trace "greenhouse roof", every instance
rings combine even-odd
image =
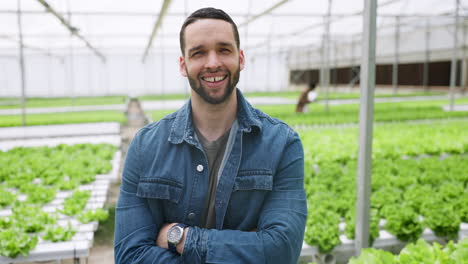
[[[11,51],[15,56],[19,41],[18,6],[21,5],[21,18],[24,46],[31,52],[59,53],[70,48],[89,50],[86,45],[103,54],[115,49],[144,54],[154,27],[159,19],[161,26],[157,30],[150,49],[179,50],[178,34],[185,17],[192,12],[200,8],[210,6],[223,9],[230,14],[238,25],[241,38],[241,46],[246,50],[263,49],[270,49],[280,50],[309,45],[319,46],[325,31],[329,2],[331,2],[331,38],[336,40],[347,39],[362,32],[362,13],[364,1],[348,0],[238,0],[234,1],[218,0],[202,0],[198,1],[178,0],[140,0],[136,1],[118,0],[7,0],[0,2],[0,50]],[[425,0],[378,0],[378,22],[379,33],[394,33],[395,16],[401,16],[402,31],[406,27],[422,26],[428,20],[424,18],[431,16],[430,23],[452,23],[455,10],[455,1]],[[468,11],[464,6],[468,4],[468,0],[462,0],[460,8],[460,15],[467,15]],[[71,36],[70,30],[60,22],[59,16],[75,30],[76,36]],[[46,10],[47,5],[56,12],[57,16]]]

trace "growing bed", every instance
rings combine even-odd
[[[0,228],[0,263],[10,263],[55,260],[70,258],[78,259],[87,257],[93,242],[94,232],[97,228],[98,222],[106,217],[106,212],[102,210],[107,194],[110,182],[117,180],[121,155],[115,146],[107,144],[79,144],[71,146],[62,144],[54,147],[39,147],[31,148],[17,147],[5,152],[0,152],[0,163],[9,165],[0,167],[0,176],[2,184],[0,186]]]
[[[409,241],[414,241],[421,237],[429,241],[444,241],[468,236],[468,155],[468,121],[445,120],[418,124],[401,123],[376,125],[374,130],[371,208],[371,240],[376,247],[397,251]],[[308,198],[309,210],[305,240],[309,246],[304,246],[302,256],[311,256],[322,253],[331,253],[338,260],[342,262],[354,254],[354,211],[356,196],[357,148],[357,137],[358,129],[354,127],[331,127],[299,131],[305,150],[305,187]]]

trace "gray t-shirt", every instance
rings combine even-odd
[[[198,139],[202,145],[206,154],[208,160],[209,174],[208,194],[205,203],[205,209],[201,216],[202,216],[201,223],[204,228],[211,229],[215,228],[216,223],[215,218],[215,209],[214,205],[215,201],[217,186],[217,180],[218,174],[223,158],[230,132],[230,129],[223,135],[214,141],[208,141],[195,127],[195,131]]]

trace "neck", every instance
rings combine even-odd
[[[215,105],[205,102],[196,92],[192,91],[192,115],[193,121],[198,130],[207,140],[212,141],[216,140],[229,130],[236,117],[237,109],[237,92],[235,88],[230,97],[225,102]]]

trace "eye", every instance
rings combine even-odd
[[[221,48],[220,51],[221,53],[225,53],[226,54],[231,52],[231,50],[226,48]]]
[[[200,56],[204,53],[201,51],[195,51],[197,52],[193,52],[191,55],[191,57],[195,57]]]

